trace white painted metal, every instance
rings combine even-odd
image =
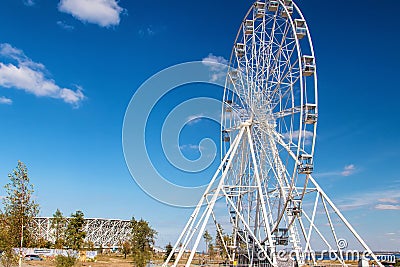
[[[217,199],[222,197],[226,200],[231,226],[231,244],[224,244],[225,248],[231,248],[229,258],[234,263],[247,266],[286,266],[278,256],[277,252],[291,252],[300,266],[317,264],[318,260],[314,252],[328,249],[342,265],[346,266],[342,248],[338,242],[343,237],[337,226],[343,223],[346,227],[339,229],[352,234],[354,240],[351,244],[368,252],[378,265],[382,266],[370,249],[312,177],[318,116],[317,81],[317,69],[311,36],[306,20],[297,5],[290,0],[266,1],[256,1],[247,13],[239,30],[232,50],[223,99],[221,126],[222,138],[221,150],[223,156],[219,167],[176,243],[173,252],[183,242],[173,266],[184,263],[186,267],[191,265],[203,233],[213,211]],[[189,258],[184,260],[182,256],[187,249],[191,252]],[[165,264],[169,262],[172,252]],[[260,253],[266,256],[261,259]]]
[[[123,242],[128,240],[131,234],[130,221],[126,220],[107,219],[87,218],[86,217],[84,227],[83,227],[86,234],[85,242],[92,242],[95,248],[116,248],[120,247]],[[38,217],[33,219],[32,227],[32,232],[36,238],[42,238],[48,241],[55,242],[54,229],[51,227],[53,218],[51,217]],[[67,224],[70,218],[65,218]]]

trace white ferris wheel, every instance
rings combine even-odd
[[[187,267],[191,265],[204,232],[210,221],[218,222],[218,218],[214,211],[217,200],[223,198],[226,203],[231,232],[227,240],[216,222],[216,228],[230,264],[242,266],[286,266],[288,260],[293,259],[300,265],[317,265],[318,257],[314,252],[326,248],[342,266],[346,265],[345,249],[350,245],[365,252],[381,267],[379,260],[325,193],[312,176],[314,168],[314,151],[318,118],[317,73],[313,44],[307,22],[297,5],[291,0],[267,0],[255,2],[248,11],[239,29],[231,55],[224,93],[221,124],[222,140],[222,160],[218,169],[182,232],[165,264],[169,262],[174,251],[178,251],[172,266],[184,263]],[[340,236],[343,228],[347,234]],[[190,252],[186,258],[185,252]]]

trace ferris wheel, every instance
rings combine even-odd
[[[299,265],[316,264],[318,259],[312,252],[323,247],[327,249],[336,256],[335,260],[346,266],[344,251],[349,244],[364,249],[377,264],[382,266],[375,255],[313,178],[316,134],[318,120],[317,71],[313,45],[308,25],[298,6],[291,0],[266,0],[255,2],[244,17],[234,43],[227,74],[223,99],[221,123],[221,163],[205,192],[183,230],[165,264],[167,265],[175,251],[178,250],[173,267],[184,262],[187,267],[191,265],[203,234],[210,220],[214,221],[227,258],[233,265],[246,266],[286,266],[288,261],[296,261]],[[214,211],[217,199],[225,199],[231,234],[225,239]],[[338,225],[348,232],[342,237]],[[186,258],[182,257],[189,250],[191,254]],[[283,257],[279,252],[287,252]]]
[[[239,186],[228,189],[228,206],[234,228],[232,240],[234,248],[254,240],[258,240],[253,244],[251,250],[262,251],[256,246],[263,247],[266,243],[284,246],[288,245],[290,237],[294,249],[300,256],[301,250],[300,237],[298,232],[296,219],[302,209],[301,204],[307,189],[308,177],[313,171],[313,159],[318,115],[317,102],[317,78],[314,51],[306,21],[297,6],[291,0],[256,2],[248,11],[238,32],[231,56],[225,89],[222,113],[222,146],[223,156],[227,153],[244,128],[246,142],[239,143],[237,155],[231,159],[235,161],[230,167],[225,184]],[[254,262],[251,257],[243,257],[242,262]],[[251,236],[247,226],[254,225]],[[238,213],[247,220],[242,220]]]

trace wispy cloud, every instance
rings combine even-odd
[[[399,203],[399,200],[395,198],[382,198],[377,200],[380,202],[385,203],[387,203],[395,204]]]
[[[199,150],[204,148],[198,145],[188,144],[184,144],[186,145],[181,145],[178,147],[182,150]]]
[[[58,7],[59,11],[70,14],[77,19],[83,22],[86,22],[96,24],[102,27],[107,27],[119,25],[120,21],[120,16],[124,9],[118,5],[118,1],[114,0],[60,0]]]
[[[385,200],[385,196],[391,196],[390,199],[396,199],[396,201],[400,200],[400,190],[392,189],[387,190],[381,190],[369,192],[365,192],[358,194],[353,195],[350,197],[346,197],[337,202],[340,209],[345,210],[353,210],[363,208],[372,208],[380,210],[395,210],[400,209],[400,205],[387,204],[383,202],[387,202],[381,200]]]
[[[0,86],[7,88],[15,88],[35,95],[39,97],[49,97],[61,99],[65,102],[74,105],[76,108],[85,97],[81,88],[79,87],[75,90],[61,87],[55,83],[55,81],[49,78],[47,70],[43,64],[35,62],[25,55],[23,51],[14,47],[6,43],[4,44],[0,44],[0,57],[13,61],[8,63],[0,62]]]
[[[382,204],[379,204],[375,206],[375,209],[380,210],[400,210],[400,205],[383,204]]]
[[[344,167],[342,170],[327,172],[320,173],[316,173],[315,176],[318,177],[340,176],[347,177],[353,175],[356,171],[357,173],[357,168],[354,164],[350,164],[345,166]]]
[[[400,205],[395,205],[399,203],[400,203],[400,194],[391,194],[389,195],[393,197],[385,198],[379,198],[378,201],[382,203],[375,205],[375,209],[380,210],[400,210]]]
[[[57,21],[57,23],[56,21],[57,25],[63,29],[68,30],[73,30],[74,28],[74,26],[68,24],[63,21]]]
[[[156,30],[151,25],[144,28],[140,29],[139,29],[138,33],[140,37],[146,37],[146,36],[150,37],[155,35],[156,34]]]
[[[310,144],[314,135],[314,133],[310,131],[303,131],[302,130],[301,135],[299,130],[296,130],[291,133],[289,132],[283,133],[283,135],[284,139],[289,140],[291,139],[293,143],[299,142],[298,141],[300,136],[303,140],[304,139],[305,144]]]
[[[186,120],[188,125],[193,125],[201,121],[201,118],[205,116],[204,115],[203,113],[199,113],[201,114],[192,115],[187,118],[187,120]]]
[[[36,4],[35,3],[33,0],[23,0],[24,5],[28,6],[32,6]]]
[[[221,79],[225,79],[226,75],[227,68],[228,62],[225,58],[220,56],[216,56],[211,53],[208,56],[202,59],[202,63],[210,68],[211,73],[212,71],[210,82],[215,82]]]
[[[6,104],[11,105],[13,101],[11,101],[13,100],[2,96],[1,98],[0,96],[0,104]]]
[[[341,175],[346,177],[351,175],[355,172],[356,168],[354,164],[350,164],[350,165],[345,166],[343,172],[342,170]]]

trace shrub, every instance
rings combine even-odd
[[[8,249],[3,252],[2,251],[0,262],[3,265],[1,266],[8,267],[15,266],[18,262],[18,257],[14,252],[13,250],[9,249]]]
[[[59,255],[55,257],[56,265],[58,267],[70,267],[74,266],[77,261],[77,259],[76,258],[69,255],[67,256]]]

